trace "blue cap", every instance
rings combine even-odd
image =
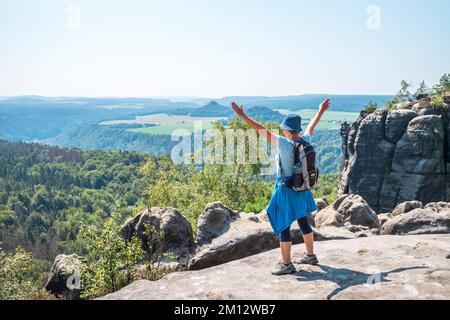
[[[280,129],[291,131],[296,131],[300,132],[303,131],[301,126],[302,118],[298,115],[289,115],[285,117],[280,126],[282,128]]]

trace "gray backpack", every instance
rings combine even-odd
[[[285,185],[297,192],[305,191],[310,190],[315,186],[318,180],[319,176],[319,171],[316,165],[316,153],[313,146],[302,138],[299,140],[294,142],[294,150],[293,148],[294,156],[293,175],[291,178],[285,179]],[[281,160],[280,162],[280,169],[281,167]],[[282,168],[280,172],[283,172]]]

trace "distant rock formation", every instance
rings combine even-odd
[[[400,203],[413,200],[418,200],[425,204],[431,202],[450,201],[450,111],[447,105],[442,107],[430,107],[416,112],[412,110],[393,110],[389,112],[384,109],[380,109],[365,117],[360,117],[352,125],[344,124],[341,128],[343,156],[341,178],[339,189],[339,194],[356,194],[362,196],[376,213],[390,212]]]

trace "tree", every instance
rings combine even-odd
[[[404,80],[402,80],[401,83],[401,88],[397,94],[395,98],[395,102],[400,103],[409,101],[411,97],[411,93],[409,90],[409,89],[411,86],[411,84]]]
[[[434,95],[441,96],[450,91],[450,73],[448,74],[444,74],[440,79],[439,84],[438,84],[433,87],[433,91]]]
[[[374,112],[378,109],[378,104],[375,102],[369,101],[368,103],[361,112],[360,115],[360,116],[364,118],[368,116],[370,114]]]
[[[419,86],[416,91],[414,95],[414,96],[416,99],[421,96],[428,95],[430,94],[430,90],[426,84],[425,81],[422,81],[419,85]]]

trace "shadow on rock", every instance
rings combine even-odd
[[[389,275],[403,272],[411,270],[429,268],[426,266],[422,266],[399,268],[387,272],[371,273],[366,273],[344,268],[336,268],[325,265],[319,265],[317,266],[325,272],[313,271],[315,272],[302,271],[302,270],[292,275],[299,277],[296,279],[302,282],[323,280],[327,281],[331,281],[337,284],[339,288],[337,288],[327,296],[327,300],[331,299],[339,293],[350,287],[361,285],[372,285],[376,283],[384,283],[391,282],[391,280],[386,279]]]

